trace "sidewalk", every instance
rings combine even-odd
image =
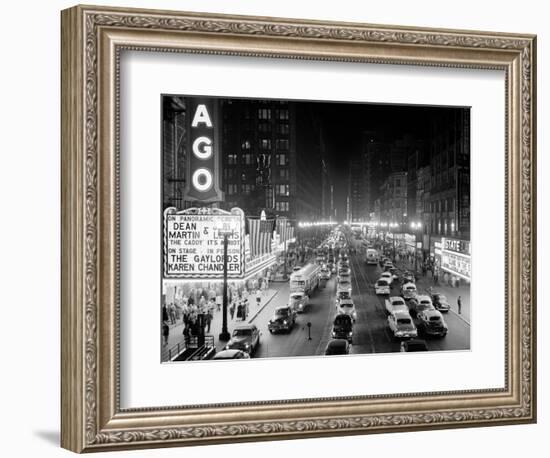
[[[444,284],[440,281],[437,285],[434,285],[432,273],[428,273],[422,277],[422,273],[416,272],[417,277],[416,284],[419,293],[424,293],[429,294],[429,288],[431,287],[434,292],[438,292],[446,296],[451,306],[450,313],[453,313],[469,324],[471,320],[470,297],[470,289],[469,285],[462,285],[458,287],[454,287]],[[414,262],[412,265],[406,261],[401,260],[395,263],[397,268],[414,271]],[[459,316],[457,302],[458,296],[461,296],[462,307],[461,308],[461,313]]]
[[[177,345],[180,344],[182,349],[184,346],[184,342],[183,329],[184,331],[183,316],[174,324],[169,324],[169,333],[167,345],[164,344],[161,336],[161,349],[163,357],[168,349],[174,348],[173,352],[177,350]],[[251,296],[249,300],[251,303],[249,307],[249,314],[247,318],[247,322],[252,322],[256,315],[267,306],[278,293],[280,288],[271,286],[262,296],[261,306],[257,306],[255,296]],[[211,322],[210,331],[206,331],[206,334],[214,336],[214,342],[219,351],[225,344],[225,342],[219,342],[218,338],[222,328],[223,318],[223,306],[219,311],[214,308],[214,314]],[[228,329],[230,334],[234,326],[244,323],[240,320],[237,320],[236,315],[232,320],[228,309],[227,321]]]

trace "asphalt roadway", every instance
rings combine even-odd
[[[289,293],[288,283],[280,285],[278,293],[264,309],[254,318],[253,323],[261,330],[260,345],[253,357],[263,358],[323,355],[327,344],[331,338],[332,325],[336,312],[335,299],[336,277],[334,274],[324,288],[318,289],[311,297],[311,303],[304,313],[298,315],[296,325],[290,333],[270,334],[267,325],[276,307],[287,304]],[[352,295],[357,313],[351,352],[355,354],[396,352],[400,350],[400,342],[393,338],[387,324],[387,316],[384,305],[385,296],[377,296],[374,291],[374,284],[382,272],[379,266],[367,265],[358,255],[350,255],[350,261],[352,284]],[[443,315],[449,329],[445,338],[426,338],[429,351],[456,350],[466,350],[470,348],[470,325],[454,312],[450,312]],[[399,295],[399,285],[395,281],[390,295]],[[311,322],[311,327],[308,331],[307,322]]]

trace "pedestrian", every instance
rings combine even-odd
[[[162,330],[163,340],[163,344],[165,347],[168,343],[169,331],[169,326],[167,321],[164,321],[163,323]]]
[[[163,322],[167,322],[169,319],[168,312],[168,308],[167,310],[166,304],[163,304],[162,311],[162,320]]]
[[[236,315],[237,319],[244,320],[243,315],[244,317],[243,304],[242,302],[239,302],[238,306],[237,304]]]
[[[244,322],[247,318],[249,314],[249,303],[248,299],[246,299],[244,300],[243,309],[243,320]]]
[[[260,307],[261,303],[261,299],[262,293],[260,289],[258,288],[256,292],[256,298],[257,306]]]
[[[174,303],[172,303],[171,302],[169,311],[170,315],[170,321],[172,325],[175,324],[176,324],[176,308]]]
[[[217,311],[220,311],[222,306],[223,300],[223,298],[221,294],[217,294],[215,298],[216,307]]]
[[[230,306],[229,309],[231,320],[235,319],[234,318],[235,313],[236,309],[236,305],[235,301],[233,301]]]
[[[213,318],[212,309],[209,308],[205,315],[205,320],[206,332],[208,333],[210,332],[211,324]]]
[[[459,316],[461,314],[462,304],[461,296],[458,296],[457,300],[458,312]]]

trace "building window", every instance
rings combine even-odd
[[[277,110],[277,118],[280,120],[288,120],[289,118],[289,113],[288,109],[281,109]]]
[[[277,139],[276,142],[276,148],[279,150],[288,150],[289,148],[289,140],[287,139]]]
[[[227,189],[227,193],[230,195],[234,195],[238,193],[238,185],[234,183],[229,183]]]
[[[271,131],[271,124],[267,123],[260,123],[258,126],[258,128],[259,132],[263,133],[267,133]]]
[[[271,118],[271,109],[265,108],[262,108],[258,109],[258,119],[261,120],[270,120]]]
[[[281,123],[277,124],[277,132],[278,134],[285,135],[289,134],[289,124],[285,123]]]
[[[290,179],[290,175],[289,170],[288,168],[280,168],[279,171],[279,178],[283,180],[288,180]]]
[[[243,163],[246,165],[252,165],[253,163],[253,154],[249,153],[245,154],[244,153],[242,157],[243,159]]]
[[[230,165],[236,165],[237,163],[237,155],[235,154],[228,154],[227,157],[227,164]]]
[[[261,150],[262,149],[267,150],[271,149],[271,139],[267,138],[261,138],[259,142]]]
[[[288,165],[288,155],[285,153],[277,153],[276,156],[276,165],[280,166],[284,166]]]
[[[224,171],[224,177],[226,180],[230,180],[236,177],[236,170],[233,168],[226,168]]]
[[[249,194],[251,193],[253,189],[253,185],[251,184],[242,184],[242,193],[245,194]]]
[[[275,207],[276,211],[280,211],[287,212],[289,211],[289,202],[285,202],[277,201]]]
[[[290,190],[290,185],[288,184],[279,184],[275,186],[276,195],[279,196],[289,196]]]
[[[251,144],[249,140],[247,139],[245,139],[242,141],[241,148],[243,151],[247,151],[250,150],[251,146]]]

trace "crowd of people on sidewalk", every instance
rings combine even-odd
[[[223,304],[223,285],[211,283],[203,287],[198,285],[194,287],[186,286],[175,286],[175,291],[170,302],[162,304],[162,329],[163,343],[167,346],[170,328],[183,323],[183,335],[187,337],[207,334],[211,331],[212,322],[217,312],[221,311]],[[243,282],[229,282],[227,291],[228,303],[228,319],[245,322],[250,314],[251,303],[255,303],[256,308],[260,307],[269,287],[269,271],[266,275]]]

